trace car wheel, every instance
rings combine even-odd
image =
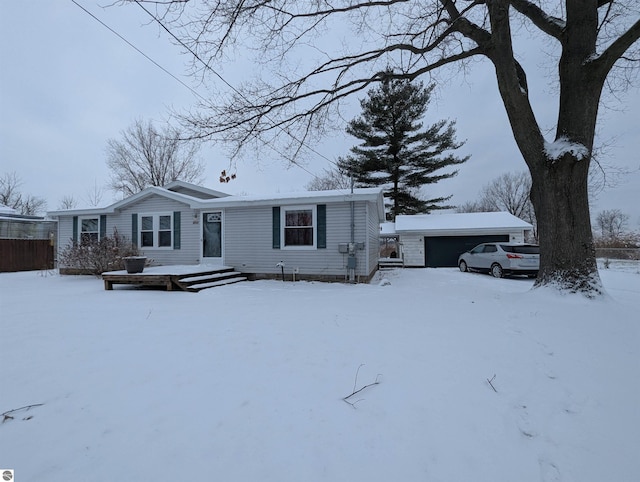
[[[462,260],[459,264],[459,268],[461,272],[467,272],[468,270],[468,268],[466,262]]]
[[[491,266],[491,275],[497,278],[502,278],[504,274],[502,267],[499,264],[495,263]]]

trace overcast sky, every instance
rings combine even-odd
[[[84,207],[90,194],[106,185],[109,178],[105,150],[107,139],[116,138],[138,117],[159,122],[167,120],[170,109],[186,109],[197,101],[193,92],[155,65],[69,0],[42,1],[24,0],[19,2],[4,2],[0,17],[0,174],[14,172],[22,179],[21,192],[47,199],[48,210],[58,209],[62,197],[73,196]],[[472,155],[471,160],[461,166],[459,175],[429,188],[426,194],[431,197],[453,194],[452,203],[457,204],[476,199],[482,186],[503,173],[527,169],[513,140],[490,66],[478,63],[465,77],[455,76],[440,84],[427,114],[427,124],[445,118],[457,120],[458,138],[468,140],[458,155]],[[606,151],[605,163],[635,171],[598,196],[592,206],[592,215],[603,209],[620,209],[630,216],[629,228],[640,229],[640,91],[637,87],[621,96],[623,102],[601,111],[599,139],[616,143]],[[263,157],[237,164],[237,179],[229,184],[218,183],[219,172],[230,165],[222,149],[212,146],[203,149],[200,154],[206,163],[205,186],[232,194],[300,191],[312,178],[311,173],[320,174],[330,166],[326,159],[311,154],[305,169],[287,166],[274,152],[265,152]],[[75,0],[176,77],[203,95],[205,90],[186,75],[187,58],[148,22],[141,10],[134,6],[101,8],[96,1]],[[556,111],[555,99],[541,71],[537,48],[531,50],[523,60],[528,72],[536,113],[542,126],[551,125]],[[319,145],[316,150],[332,160],[344,155],[357,140],[339,132]],[[236,85],[248,73],[221,66],[220,70],[228,82]],[[101,205],[109,204],[116,198],[114,193],[105,191]],[[354,98],[353,117],[360,112]]]

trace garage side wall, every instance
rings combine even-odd
[[[407,267],[425,267],[424,242],[424,235],[417,233],[408,233],[406,234],[401,234],[400,239],[402,246],[402,250],[404,257],[404,265]]]

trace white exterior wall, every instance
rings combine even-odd
[[[174,264],[195,265],[201,263],[202,227],[202,212],[223,211],[223,263],[245,273],[272,275],[280,275],[280,268],[275,265],[283,260],[287,277],[292,277],[293,268],[298,268],[300,276],[337,277],[346,276],[348,254],[339,252],[339,244],[351,242],[351,205],[349,201],[318,203],[326,205],[326,248],[301,249],[273,248],[273,234],[272,205],[247,205],[233,207],[193,210],[186,204],[157,195],[151,195],[107,215],[106,235],[111,236],[116,228],[120,235],[132,240],[132,214],[172,214],[177,211],[181,212],[180,235],[180,249],[166,248],[139,248],[140,254],[149,257],[153,265],[165,265]],[[377,268],[378,257],[379,217],[376,202],[354,201],[355,223],[355,242],[364,244],[364,249],[356,250],[356,277],[369,277]],[[61,250],[70,243],[73,235],[73,214],[59,216],[58,230]],[[289,205],[281,205],[282,210]]]
[[[282,271],[275,265],[283,260],[285,267],[285,274],[288,280],[292,278],[294,268],[298,268],[299,275],[316,276],[347,276],[347,254],[339,253],[338,244],[350,242],[350,202],[326,203],[326,248],[301,249],[273,248],[272,205],[225,208],[223,233],[224,239],[223,251],[225,264],[245,273],[273,275],[279,275]],[[368,248],[372,241],[369,234],[367,203],[362,201],[355,201],[355,242],[365,242],[365,250],[356,250],[357,267],[356,276],[366,276],[370,274],[368,255]],[[375,241],[376,245],[378,237],[376,232]],[[380,223],[376,216],[376,224]]]
[[[188,205],[160,196],[155,195],[144,198],[140,201],[125,207],[116,215],[109,215],[107,219],[107,234],[112,235],[113,227],[117,227],[119,233],[131,239],[131,232],[132,214],[172,214],[176,211],[181,212],[180,235],[180,249],[166,248],[139,248],[140,254],[149,257],[152,265],[167,265],[171,264],[186,265],[200,264],[201,246],[201,224],[194,224],[194,212]]]
[[[193,211],[185,204],[159,196],[155,195],[143,199],[136,203],[127,206],[120,211],[107,215],[106,236],[112,236],[115,228],[122,237],[132,240],[132,214],[172,214],[176,211],[181,212],[180,234],[181,244],[180,249],[166,248],[139,248],[140,254],[149,257],[152,265],[181,264],[191,265],[200,263],[201,242],[200,224],[194,224]],[[59,243],[59,251],[63,249],[72,241],[73,233],[73,215],[68,216],[60,216],[58,225]],[[61,264],[60,267],[66,267]]]
[[[379,255],[380,223],[382,221],[379,216],[377,205],[371,203],[367,203],[368,235],[369,243],[367,247],[367,264],[368,274],[371,275],[377,270],[378,266]]]
[[[415,233],[400,234],[400,241],[402,245],[402,252],[404,256],[404,265],[407,267],[425,267],[424,240],[424,235]]]

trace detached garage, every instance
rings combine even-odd
[[[396,217],[395,226],[395,232],[402,246],[402,254],[404,258],[404,266],[413,267],[456,267],[459,255],[480,243],[501,241],[508,242],[524,243],[526,234],[533,229],[532,225],[518,218],[507,212],[492,212],[490,213],[466,213],[415,215],[401,215]]]

